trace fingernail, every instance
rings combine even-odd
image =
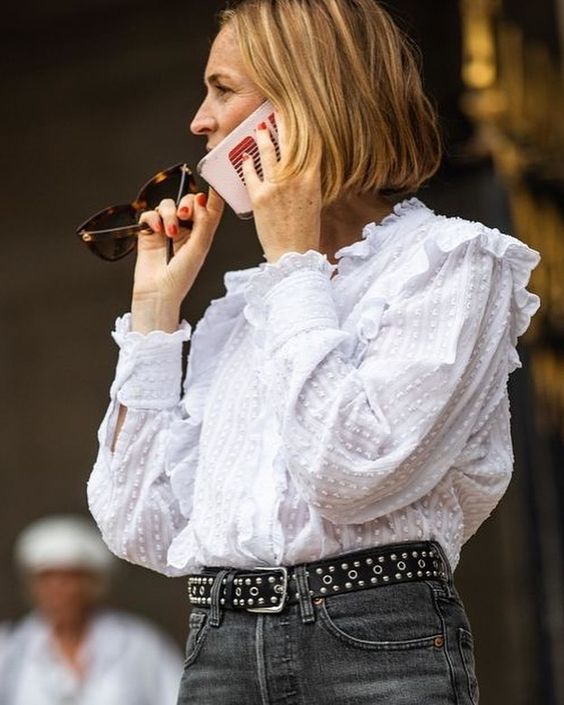
[[[204,194],[199,194],[196,198],[198,205],[205,207],[207,203],[207,196]]]
[[[178,230],[177,226],[173,224],[174,225],[169,225],[167,231],[170,236],[174,237],[178,235]]]
[[[245,153],[242,154],[242,160],[245,161],[246,161],[251,158],[251,156],[250,154],[245,152]]]
[[[155,222],[154,226],[151,226],[151,229],[155,232],[159,232],[159,234],[162,230],[162,226],[160,222],[158,221],[156,222]]]
[[[183,207],[179,209],[179,215],[188,215],[190,211],[191,210],[187,207]]]
[[[258,125],[258,129],[262,130],[266,130],[267,128],[266,122],[262,122]]]

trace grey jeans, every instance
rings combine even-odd
[[[450,577],[447,583],[434,580],[383,586],[324,598],[302,598],[305,604],[290,605],[280,614],[256,614],[243,611],[223,611],[219,626],[214,626],[209,608],[192,608],[184,671],[181,683],[178,705],[427,705],[477,705],[478,689],[475,676],[472,637],[464,608]],[[304,620],[304,615],[313,616],[313,621]]]

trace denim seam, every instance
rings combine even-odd
[[[472,682],[467,661],[463,648],[462,639],[468,639],[471,647],[472,643],[472,637],[470,632],[463,628],[459,627],[458,630],[458,646],[464,670],[469,697],[472,705],[476,705],[476,700],[473,694]]]
[[[184,666],[185,668],[191,665],[197,657],[202,647],[209,630],[209,624],[207,618],[203,618],[198,626],[195,636],[194,646],[189,655],[187,653],[184,662]]]
[[[456,684],[456,676],[454,666],[451,655],[449,651],[449,635],[444,616],[439,604],[440,594],[439,596],[435,590],[432,590],[433,600],[437,614],[440,618],[444,637],[444,644],[443,649],[446,661],[447,662],[450,676],[451,686],[454,697],[454,702],[458,705],[462,705],[459,700]]]
[[[257,620],[255,634],[255,648],[256,654],[257,672],[262,705],[269,705],[268,685],[267,682],[266,667],[264,655],[264,615],[258,615]]]

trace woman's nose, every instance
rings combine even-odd
[[[203,104],[194,117],[190,125],[191,132],[196,135],[204,135],[212,133],[216,127],[216,122],[209,112],[205,110],[205,106]]]

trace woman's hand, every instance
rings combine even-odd
[[[211,188],[208,197],[203,193],[185,195],[177,205],[172,199],[162,200],[157,209],[143,213],[139,222],[147,224],[153,232],[139,234],[132,303],[132,330],[144,333],[154,330],[172,332],[177,329],[181,304],[194,282],[207,256],[223,211],[224,202]],[[174,257],[167,264],[167,245],[170,238],[173,242]]]
[[[285,252],[305,252],[311,249],[318,250],[320,246],[321,192],[320,167],[318,163],[312,163],[309,169],[300,176],[277,182],[275,178],[278,162],[275,147],[272,141],[269,130],[264,122],[257,129],[257,140],[263,172],[263,180],[257,175],[252,158],[247,155],[243,161],[243,172],[253,208],[256,231],[267,260],[272,263],[277,261]],[[283,160],[285,143],[283,121],[278,113],[276,117],[279,136],[280,152]]]

